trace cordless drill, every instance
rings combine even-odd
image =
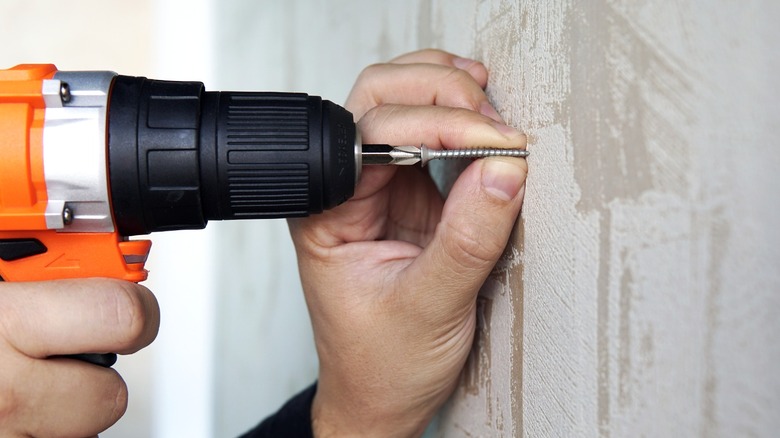
[[[209,220],[301,217],[337,206],[352,196],[363,165],[411,165],[441,158],[477,158],[492,155],[525,157],[529,152],[517,149],[474,149],[436,150],[421,146],[392,146],[384,144],[362,144],[351,113],[330,101],[300,93],[253,92],[207,92],[201,82],[161,81],[97,71],[65,72],[50,64],[31,64],[0,71],[0,280],[19,281],[85,277],[112,277],[137,282],[147,279],[144,265],[152,243],[148,240],[131,240],[127,237],[159,231],[203,228]]]
[[[98,276],[119,278],[137,282],[147,278],[144,266],[151,244],[149,240],[129,240],[127,236],[144,235],[155,231],[204,228],[208,220],[296,217],[316,213],[340,204],[352,195],[359,173],[360,144],[352,114],[330,101],[300,93],[244,92],[206,92],[202,83],[162,81],[118,75],[111,72],[59,72],[54,65],[22,65],[0,72],[0,278],[15,281]]]

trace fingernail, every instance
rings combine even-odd
[[[465,70],[476,62],[475,60],[466,58],[459,57],[455,57],[452,61],[455,67]]]
[[[517,196],[525,181],[526,173],[516,158],[509,158],[494,157],[484,159],[482,170],[481,179],[482,184],[486,192],[498,199],[504,201],[509,201],[513,199]]]
[[[490,103],[486,102],[482,102],[479,110],[481,114],[486,116],[504,125],[504,121],[500,115]]]

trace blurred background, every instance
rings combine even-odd
[[[294,253],[285,222],[276,220],[249,223],[212,223],[203,231],[160,233],[152,236],[153,248],[149,262],[150,278],[145,284],[154,291],[161,305],[162,321],[159,336],[152,346],[132,356],[120,357],[116,367],[128,383],[130,398],[127,414],[101,437],[186,437],[236,436],[279,408],[287,398],[315,381],[317,364],[308,318],[300,288]],[[203,81],[208,90],[249,90],[304,91],[342,104],[361,68],[417,46],[412,18],[398,2],[390,6],[363,6],[357,2],[310,1],[304,2],[233,0],[84,0],[65,2],[58,0],[3,0],[0,4],[0,65],[5,69],[21,63],[55,63],[60,70],[111,70],[121,74],[163,79]],[[328,15],[332,7],[345,13]]]

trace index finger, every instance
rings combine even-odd
[[[81,353],[102,353],[113,352],[127,354],[137,351],[151,343],[156,336],[159,325],[159,307],[152,293],[143,286],[119,280],[105,279],[82,279],[27,283],[0,283],[0,305],[3,315],[0,325],[0,334],[13,346],[25,355],[36,358]]]

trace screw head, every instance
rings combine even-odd
[[[67,103],[71,101],[72,97],[72,96],[69,84],[65,82],[62,82],[60,88],[60,95],[62,102]]]
[[[63,210],[62,215],[63,221],[65,225],[70,225],[73,221],[74,218],[72,209],[69,207],[65,207]]]

